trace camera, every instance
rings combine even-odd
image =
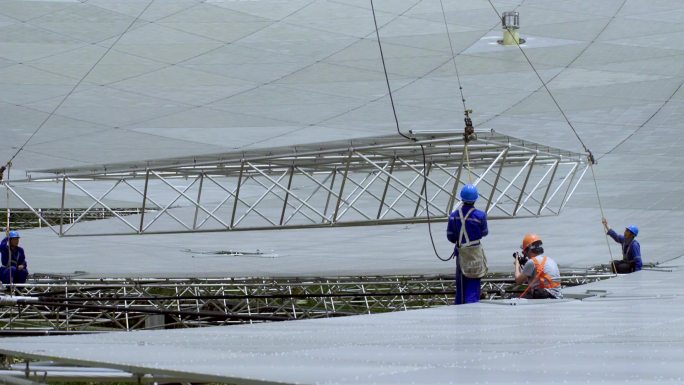
[[[525,265],[525,263],[528,261],[528,257],[527,257],[519,252],[518,253],[517,251],[513,253],[513,258],[517,259],[521,267]]]

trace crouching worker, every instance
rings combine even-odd
[[[636,225],[631,225],[625,228],[623,235],[618,234],[608,226],[607,220],[603,217],[602,221],[606,233],[616,242],[621,244],[622,254],[622,260],[615,260],[611,262],[611,267],[614,273],[624,274],[642,270],[642,261],[639,242],[635,239],[639,231]]]
[[[12,283],[17,284],[22,284],[26,282],[28,275],[27,264],[23,247],[18,246],[20,237],[18,231],[10,231],[7,237],[4,238],[0,243],[0,249],[2,266],[0,268],[0,279],[4,285]]]
[[[540,237],[535,234],[526,234],[521,245],[522,255],[514,252],[515,280],[516,284],[522,284],[527,282],[528,286],[521,296],[521,298],[537,299],[558,299],[562,298],[559,269],[557,263],[552,259],[544,255],[544,251]]]
[[[456,244],[454,251],[456,262],[456,275],[455,280],[456,288],[455,305],[479,302],[481,293],[480,280],[487,272],[487,262],[485,254],[480,242],[481,238],[488,234],[487,219],[486,213],[473,207],[479,195],[475,185],[469,184],[462,188],[460,196],[463,203],[460,208],[452,212],[449,218],[447,229],[447,237],[450,242]]]

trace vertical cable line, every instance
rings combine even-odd
[[[516,45],[526,60],[548,94],[582,146],[588,155],[588,162],[594,183],[595,190],[600,211],[602,218],[605,218],[604,212],[600,196],[599,189],[595,173],[593,167],[595,160],[594,156],[585,144],[551,91],[523,49],[517,40]],[[501,21],[502,19],[501,15],[492,2],[492,0],[487,0],[493,10]],[[610,256],[611,264],[613,259],[612,251],[610,245],[607,234],[606,233],[605,237]],[[623,7],[621,6],[616,13],[620,11]]]
[[[10,238],[9,239],[10,225],[11,211],[9,201],[10,198],[9,193],[9,188],[6,188],[6,220],[5,235],[7,242],[7,251],[8,259],[6,267],[9,274],[9,284],[11,289],[10,294],[13,297],[15,293],[15,289],[11,267],[12,267],[12,254]],[[11,168],[7,166],[7,178],[9,181]]]
[[[555,97],[548,87],[546,83],[541,76],[523,49],[517,41],[516,45],[526,60],[548,94],[565,120],[584,149],[587,153],[592,154],[581,138],[567,116]],[[497,15],[500,21],[502,16],[493,4],[491,0],[488,0],[489,4]]]
[[[113,48],[132,27],[149,8],[155,0],[151,0],[148,4],[135,18],[127,27],[106,50],[101,56],[78,81],[53,109],[37,128],[15,153],[6,164],[8,167],[15,158],[52,117],[56,112],[82,83],[99,64],[108,54]]]
[[[464,110],[467,110],[465,97],[464,96],[463,89],[459,73],[457,66],[455,57],[456,55],[454,50],[446,16],[444,6],[442,0],[440,0],[440,4],[443,16],[443,19],[445,27],[448,40],[451,53],[451,57],[453,64],[459,87],[459,89]]]
[[[440,0],[440,4],[442,12],[443,18],[444,23],[451,53],[451,57],[453,64],[459,87],[464,113],[468,111],[461,81],[456,61],[456,55],[451,38],[445,11],[443,3],[443,0]],[[468,172],[468,179],[471,184],[472,182],[472,176],[469,159],[468,146],[468,141],[466,140],[464,144],[464,155],[466,158],[466,169]]]
[[[132,27],[148,9],[155,0],[151,0],[148,4],[116,39],[112,44],[103,54],[78,81],[71,89],[61,100],[28,138],[5,164],[8,171],[8,177],[6,183],[8,183],[10,178],[10,171],[12,162],[33,138],[44,126],[87,77],[106,56],[121,39]],[[6,229],[6,233],[8,249],[8,263],[10,278],[11,295],[14,295],[15,289],[11,269],[12,254],[9,240],[10,222],[9,186],[6,189],[6,214],[7,218]]]
[[[392,109],[396,127],[397,133],[406,139],[415,141],[416,139],[412,138],[401,132],[397,115],[390,84],[382,47],[373,0],[370,0],[370,2],[378,45],[385,78]],[[445,259],[440,256],[436,248],[431,229],[431,223],[429,209],[430,203],[429,205],[427,190],[427,164],[424,146],[420,144],[423,160],[423,184],[422,189],[425,195],[426,213],[427,217],[428,229],[433,250],[438,259],[444,261],[448,261],[453,257],[453,253],[449,258]]]
[[[556,78],[565,70],[569,68],[581,57],[582,57],[589,48],[608,27],[615,19],[615,15],[610,18],[610,19],[602,28],[583,49],[567,64],[555,75],[549,79],[549,83]],[[515,109],[518,105],[529,98],[530,96],[523,98],[513,104],[503,111],[493,115],[493,116],[485,120],[484,123],[488,122],[506,113],[511,110]],[[628,0],[623,0],[622,4],[617,8],[616,14],[619,13],[624,6]],[[534,94],[540,87],[537,90],[533,91],[530,95]]]
[[[373,0],[370,0],[370,2],[373,18],[378,45],[385,78],[391,105],[395,122],[397,133],[406,139],[412,140],[413,139],[401,132],[397,115],[392,92],[389,79],[383,52],[376,15]]]
[[[668,98],[665,102],[661,104],[655,112],[650,116],[631,133],[612,148],[597,158],[600,159],[599,160],[605,156],[611,154],[622,145],[629,140],[651,121],[667,104],[671,102],[672,98],[677,94],[684,84],[683,81]]]

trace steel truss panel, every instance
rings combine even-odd
[[[18,304],[11,306],[0,306],[0,334],[20,330],[45,330],[79,332],[88,331],[178,328],[331,317],[399,311],[453,304],[455,288],[453,276],[379,276],[375,277],[347,277],[300,279],[155,279],[137,280],[115,279],[72,280],[66,281],[42,279],[30,284],[14,286]],[[514,294],[517,287],[511,278],[490,278],[482,279],[482,291],[488,299],[497,299]],[[572,286],[612,277],[608,274],[563,274],[562,281],[564,286]],[[31,301],[19,300],[31,296]]]
[[[479,206],[485,208],[491,219],[520,216],[558,215],[587,171],[588,165],[583,155],[560,150],[487,131],[477,133],[476,138],[466,143],[462,135],[442,133],[414,133],[413,141],[395,137],[370,138],[366,140],[228,154],[217,160],[196,159],[191,163],[179,164],[169,161],[164,164],[151,163],[145,167],[119,165],[88,171],[81,169],[40,171],[56,173],[54,177],[5,182],[5,188],[45,225],[60,235],[80,235],[79,228],[94,211],[101,212],[116,224],[97,234],[129,234],[243,230],[386,224],[424,221],[428,219],[445,220],[460,203],[457,192],[464,183],[476,184],[480,192]],[[22,197],[16,187],[44,181],[61,182],[60,201],[43,208]],[[91,199],[91,204],[75,213],[69,204],[75,197]],[[131,207],[122,208],[112,207],[108,201],[132,198]]]

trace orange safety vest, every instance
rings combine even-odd
[[[539,288],[543,289],[546,288],[555,288],[560,286],[560,283],[553,280],[552,277],[547,274],[544,270],[545,263],[547,262],[547,256],[544,256],[541,263],[539,263],[536,257],[531,259],[535,265],[537,273],[537,277],[536,278],[539,282]]]

